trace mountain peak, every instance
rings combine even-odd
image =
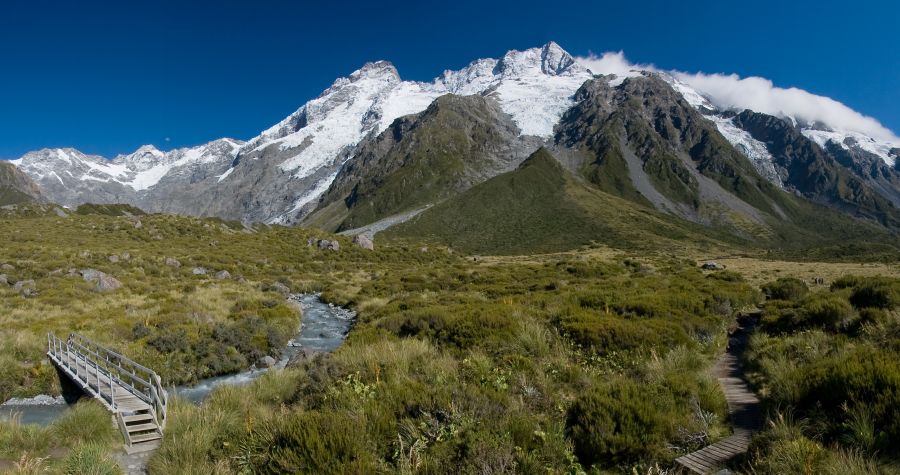
[[[577,64],[572,56],[556,43],[551,41],[539,48],[533,48],[522,51],[513,50],[506,53],[498,64],[498,69],[508,76],[521,76],[538,73],[553,76],[576,73],[587,70]]]
[[[159,155],[165,154],[157,148],[151,144],[146,144],[139,147],[132,155],[146,154]]]
[[[550,41],[541,48],[541,69],[546,74],[556,75],[566,70],[575,63],[575,59],[557,43]]]
[[[548,149],[542,146],[541,146],[520,164],[518,168],[521,169],[535,167],[542,170],[547,173],[552,174],[562,173],[563,169],[561,165]]]
[[[375,78],[384,78],[395,81],[400,81],[400,77],[398,72],[394,65],[388,61],[381,60],[373,62],[369,62],[365,64],[359,69],[353,72],[349,78],[352,83],[362,79]]]

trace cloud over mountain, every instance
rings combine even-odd
[[[691,73],[676,71],[666,71],[680,81],[699,91],[720,109],[751,110],[777,116],[789,116],[807,123],[821,122],[832,129],[862,133],[879,140],[900,143],[900,138],[874,118],[864,115],[831,98],[814,94],[798,88],[784,88],[775,86],[771,80],[756,76],[743,78],[735,74],[723,74]],[[596,74],[615,74],[621,77],[634,76],[639,70],[660,71],[656,66],[631,63],[621,51],[576,58]]]

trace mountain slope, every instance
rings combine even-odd
[[[733,124],[748,132],[755,140],[765,143],[785,184],[809,199],[855,215],[875,220],[894,228],[900,227],[900,211],[890,201],[870,187],[865,181],[842,166],[836,159],[786,121],[775,117],[750,111],[743,111],[732,119]],[[832,152],[843,152],[843,149],[837,148]]]
[[[435,100],[424,113],[398,119],[384,132],[362,143],[352,159],[345,164],[322,199],[317,211],[310,216],[306,223],[340,231],[359,227],[389,216],[437,202],[465,190],[474,184],[513,168],[542,142],[538,139],[521,135],[511,117],[503,112],[497,102],[491,97],[446,95]]]
[[[28,176],[24,174],[12,163],[0,162],[0,206],[25,203],[42,200],[42,196],[38,187]]]
[[[627,78],[614,87],[606,77],[585,83],[576,95],[577,104],[563,118],[557,127],[556,146],[581,150],[584,160],[574,163],[572,169],[603,190],[642,204],[651,204],[659,210],[702,224],[727,223],[733,226],[762,225],[764,214],[778,216],[782,214],[774,187],[759,175],[745,156],[736,151],[719,133],[716,128],[685,101],[681,94],[655,74]]]
[[[812,255],[831,258],[878,252],[893,256],[900,252],[895,235],[879,227],[800,200],[791,211],[799,217],[796,221],[775,221],[769,234],[743,237],[720,227],[703,226],[602,191],[569,171],[546,149],[541,148],[513,171],[496,176],[423,211],[410,219],[383,232],[388,239],[420,239],[442,244],[469,253],[525,254],[562,251],[599,243],[622,249],[679,249],[679,243],[687,242],[711,249],[725,247],[770,249],[782,255]]]
[[[494,177],[425,211],[413,218],[386,231],[388,237],[419,238],[449,245],[453,248],[469,252],[499,253],[503,254],[562,251],[597,242],[627,247],[688,238],[711,242],[699,232],[699,228],[598,190],[583,183],[568,171],[545,149],[541,148],[535,152],[515,170]]]

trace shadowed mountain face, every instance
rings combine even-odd
[[[880,158],[857,148],[846,149],[832,142],[827,142],[825,150],[805,136],[795,127],[783,119],[746,110],[735,116],[732,120],[735,125],[746,131],[755,139],[765,144],[787,187],[816,202],[828,205],[847,212],[894,225],[898,222],[896,206],[900,206],[900,175],[885,164]]]
[[[714,126],[685,101],[672,87],[660,78],[651,75],[626,79],[619,87],[611,87],[607,81],[599,79],[586,83],[576,95],[577,105],[568,111],[557,128],[556,146],[581,151],[582,159],[569,165],[601,189],[639,203],[651,204],[658,209],[698,223],[710,224],[714,222],[739,220],[760,223],[763,212],[780,217],[779,196],[772,184],[761,178],[747,159],[726,141]]]
[[[19,170],[13,164],[9,163],[0,162],[0,206],[38,201],[42,201],[42,197],[38,186],[26,175]]]

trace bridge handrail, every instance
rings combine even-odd
[[[160,377],[155,371],[138,363],[123,355],[107,348],[77,333],[71,333],[66,341],[59,339],[51,331],[48,335],[49,352],[55,355],[57,359],[61,359],[61,352],[71,350],[83,357],[86,363],[90,361],[99,372],[101,364],[109,379],[111,387],[114,380],[124,388],[132,387],[130,393],[151,405],[154,410],[158,426],[162,429],[166,426],[167,414],[168,394],[163,385]],[[116,409],[115,397],[111,396],[109,401],[114,410]]]
[[[124,387],[130,386],[132,390],[132,394],[148,403],[152,402],[150,396],[146,393],[144,387],[148,392],[151,387],[151,383],[145,380],[136,374],[130,373],[125,369],[106,358],[104,367],[107,371],[107,375],[114,379]],[[75,341],[68,342],[70,347],[76,348],[77,352],[83,355],[96,357],[95,363],[104,361],[103,356],[89,348]],[[127,378],[130,382],[122,380]]]
[[[108,355],[117,358],[124,358],[126,363],[131,362],[127,358],[103,347],[98,344],[76,334],[72,334],[75,338],[68,343],[78,348],[82,349],[82,351],[94,356],[101,360],[105,357],[107,361],[114,365],[114,368],[120,370],[115,376],[126,378],[143,386],[149,389],[151,387],[151,383],[148,379],[151,379],[154,372],[140,365],[139,369],[148,374],[147,380],[141,377],[135,371],[129,372],[127,368],[121,366],[122,360],[120,359],[118,364],[108,359]],[[132,388],[137,389],[134,384],[131,384]],[[103,351],[104,354],[100,354],[97,350]],[[87,344],[81,344],[78,339]]]

